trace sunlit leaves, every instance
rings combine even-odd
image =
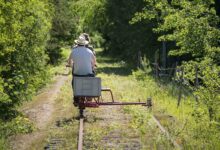
[[[48,33],[51,27],[51,14],[48,1],[36,0],[30,0],[4,1],[0,0],[0,65],[0,78],[2,81],[0,84],[1,91],[0,104],[0,108],[4,107],[4,109],[1,109],[1,115],[5,115],[7,107],[9,109],[19,103],[26,99],[38,88],[42,85],[46,77],[45,68],[47,56],[45,54],[45,50],[46,42],[48,39]],[[5,101],[7,98],[7,104]],[[8,97],[5,99],[4,97]]]
[[[207,109],[209,113],[210,120],[220,119],[216,117],[220,114],[218,108],[220,104],[219,101],[219,81],[219,72],[220,50],[219,44],[220,36],[220,30],[218,26],[220,22],[219,18],[216,14],[213,4],[215,4],[213,0],[206,0],[208,1],[198,0],[192,1],[188,0],[180,1],[181,0],[163,1],[145,0],[146,4],[145,9],[141,12],[136,13],[135,19],[134,17],[132,22],[141,22],[142,20],[155,21],[157,26],[152,30],[160,35],[158,39],[159,41],[174,42],[175,44],[172,49],[169,50],[169,55],[176,57],[189,55],[191,60],[181,64],[184,68],[184,80],[188,82],[188,86],[192,88],[199,101],[206,105]],[[196,74],[199,79],[201,83],[199,86],[195,86]],[[154,15],[149,15],[153,9]]]

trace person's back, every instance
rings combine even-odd
[[[84,46],[79,46],[75,48],[74,48],[72,52],[71,56],[74,62],[73,64],[74,66],[74,72],[72,72],[76,75],[86,75],[93,74],[93,64],[92,64],[94,60],[94,56],[91,50],[87,48]]]
[[[86,40],[84,36],[79,36],[79,38],[74,42],[78,45],[72,49],[72,51],[68,60],[68,66],[72,66],[72,69],[73,77],[75,76],[86,77],[93,77],[95,76],[93,72],[94,66],[95,68],[96,61],[95,57],[92,51],[88,48],[85,46],[90,42],[86,41]],[[74,105],[77,106],[79,102],[79,97],[75,97],[75,95],[73,99],[74,101]],[[73,78],[72,83],[72,88],[74,84],[74,78]]]

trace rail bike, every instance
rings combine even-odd
[[[78,100],[78,104],[75,106],[79,108],[79,118],[80,116],[79,122],[79,126],[78,145],[78,150],[82,150],[83,144],[83,123],[84,117],[83,113],[85,109],[85,108],[89,107],[90,108],[97,108],[101,106],[112,105],[119,105],[117,106],[124,105],[140,105],[150,107],[152,106],[151,98],[148,98],[146,102],[124,102],[116,101],[114,98],[112,90],[110,88],[104,87],[101,86],[101,78],[97,77],[78,77],[74,76],[73,80],[73,84],[74,96]],[[111,96],[111,100],[106,101],[103,97],[102,94],[104,92],[109,92]]]
[[[99,77],[74,77],[74,83],[73,87],[74,91],[74,97],[77,97],[78,99],[78,103],[76,107],[80,108],[79,109],[79,113],[80,117],[84,117],[83,113],[85,108],[87,107],[94,108],[98,108],[99,106],[116,105],[140,105],[150,107],[152,106],[152,103],[151,98],[147,98],[146,102],[124,102],[116,101],[114,98],[113,93],[111,89],[107,87],[102,87],[101,84],[101,78]],[[111,100],[105,101],[102,95],[103,92],[109,92],[111,96]]]

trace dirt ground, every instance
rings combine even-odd
[[[28,103],[22,108],[22,112],[34,123],[36,130],[32,133],[28,134],[24,134],[18,135],[11,137],[10,142],[11,140],[10,145],[11,149],[16,150],[28,150],[33,148],[29,147],[36,141],[45,137],[47,133],[47,132],[44,131],[47,130],[47,127],[53,119],[53,114],[55,110],[54,108],[55,102],[56,99],[60,92],[61,87],[64,85],[68,78],[68,76],[56,76],[54,84],[51,85],[45,90],[34,98],[34,100]]]

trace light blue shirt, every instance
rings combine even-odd
[[[74,74],[80,75],[84,75],[93,74],[92,65],[92,61],[93,63],[94,56],[91,50],[87,48],[84,46],[79,46],[75,48],[74,47],[71,53],[71,59],[73,60],[74,66]]]

